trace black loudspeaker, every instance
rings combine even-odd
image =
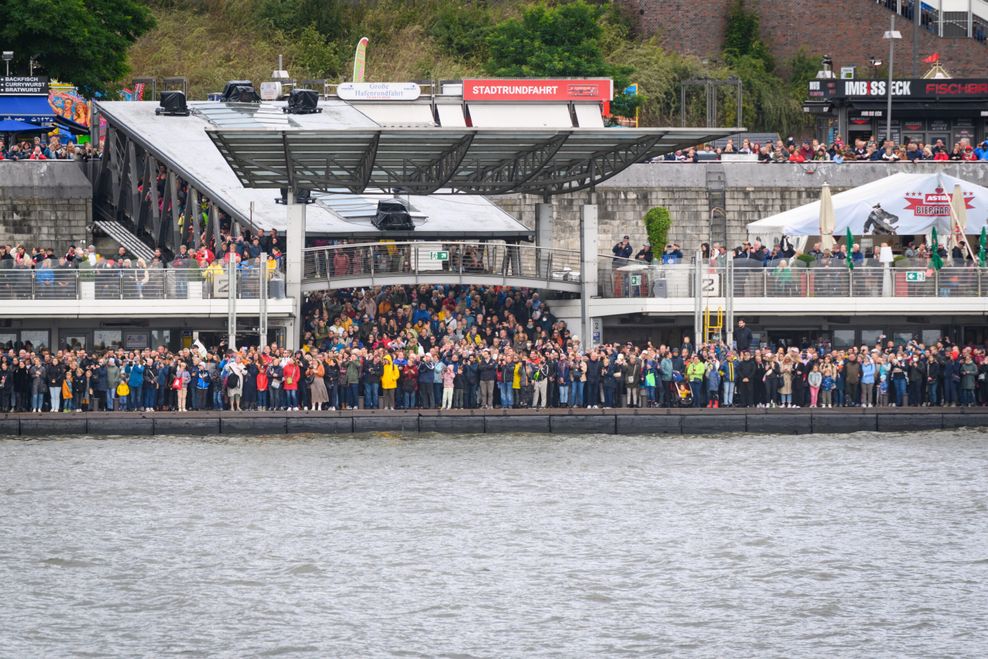
[[[167,116],[189,116],[190,112],[187,107],[185,94],[181,91],[163,91],[160,95],[160,106],[156,110],[156,114]]]
[[[322,110],[318,108],[318,91],[307,89],[294,89],[290,92],[286,112],[292,114],[309,114],[321,112]]]
[[[382,231],[411,231],[415,229],[413,221],[407,209],[404,204],[397,200],[383,200],[378,202],[378,207],[375,217],[372,222],[375,227]]]
[[[229,81],[225,87],[221,99],[224,102],[259,103],[261,99],[259,95],[254,88],[251,81]]]

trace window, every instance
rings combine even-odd
[[[914,333],[910,331],[906,332],[895,332],[893,335],[893,339],[896,345],[903,345],[907,344],[914,339]]]
[[[937,329],[924,329],[921,333],[921,339],[925,346],[929,347],[934,345],[938,342],[942,335],[941,331]]]
[[[855,341],[855,330],[842,329],[833,331],[833,348],[847,348],[853,346]]]
[[[71,350],[83,350],[87,349],[88,336],[85,334],[69,334],[62,337],[61,345]]]
[[[5,350],[11,348],[18,340],[16,332],[0,332],[0,349]]]
[[[122,333],[120,330],[94,330],[93,350],[100,350],[116,349],[123,346]]]
[[[883,330],[861,330],[861,345],[874,346],[884,334]]]
[[[172,334],[171,330],[165,330],[153,329],[151,332],[151,338],[150,347],[154,348],[163,345],[170,349],[173,349],[177,346],[172,346],[171,339]]]
[[[23,344],[30,343],[34,350],[45,349],[49,348],[49,332],[46,330],[21,330],[21,340]]]

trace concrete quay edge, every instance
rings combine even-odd
[[[689,435],[733,433],[798,435],[816,433],[841,434],[856,432],[904,432],[988,426],[988,408],[862,408],[785,410],[777,409],[642,409],[450,410],[285,412],[153,412],[29,413],[0,415],[0,437],[47,437],[73,435],[104,436],[149,436],[284,435],[305,434],[336,435],[378,433],[503,434],[507,433],[653,435]]]

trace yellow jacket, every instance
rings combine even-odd
[[[383,371],[381,378],[381,384],[383,389],[397,389],[397,383],[400,373],[400,369],[394,365],[393,361],[390,355],[384,356]]]

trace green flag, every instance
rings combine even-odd
[[[852,250],[854,243],[853,235],[851,231],[850,227],[848,227],[846,233],[846,250],[847,248],[846,261],[847,267],[853,271],[854,264],[853,266]]]
[[[988,228],[984,227],[983,226],[980,234],[978,258],[980,267],[985,267],[988,260]]]
[[[935,226],[932,230],[931,262],[934,269],[938,271],[943,267],[943,260],[939,253],[939,246],[937,232]]]

